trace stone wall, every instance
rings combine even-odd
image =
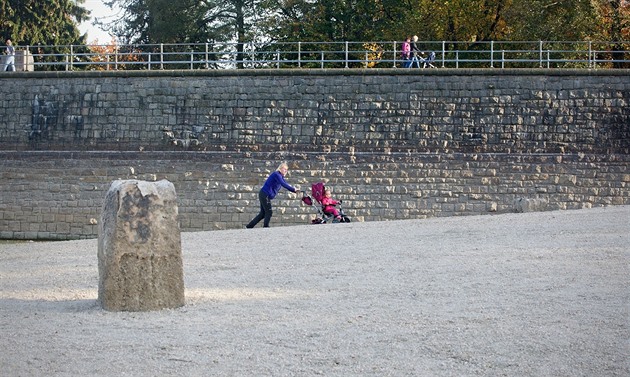
[[[628,153],[630,146],[630,72],[626,70],[583,71],[525,70],[422,70],[396,69],[346,70],[203,71],[47,72],[22,72],[0,75],[0,149],[125,150],[179,150],[326,151],[493,152],[508,153],[539,152]]]
[[[116,179],[168,180],[174,183],[178,195],[182,231],[240,228],[258,212],[257,191],[265,178],[284,159],[291,165],[288,181],[307,189],[314,181],[326,181],[354,221],[369,221],[499,213],[533,209],[573,209],[593,206],[630,205],[630,71],[433,70],[376,70],[201,72],[118,72],[20,73],[0,75],[0,239],[67,239],[96,237],[101,203],[110,183]],[[315,212],[301,203],[295,195],[282,193],[276,201],[272,226],[309,223]]]
[[[287,156],[291,169],[287,180],[307,190],[312,182],[323,180],[333,189],[334,196],[343,200],[346,212],[356,221],[369,221],[512,212],[518,209],[518,201],[536,199],[544,203],[543,209],[574,209],[601,206],[630,204],[630,155],[533,155],[489,154],[347,155],[326,156],[328,161],[319,161],[320,154],[290,155],[247,155],[221,156],[214,153],[188,152],[24,152],[0,154],[2,169],[0,187],[0,238],[52,239],[95,238],[103,196],[114,179],[169,180],[174,183],[179,199],[180,224],[183,231],[211,230],[243,227],[258,211],[257,191],[268,173],[276,168],[278,161]],[[271,226],[308,224],[316,211],[306,206],[293,194],[283,193],[274,202],[275,213]]]

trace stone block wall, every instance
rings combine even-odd
[[[178,195],[181,230],[188,231],[240,228],[258,212],[257,191],[265,178],[282,160],[290,163],[289,181],[306,189],[315,181],[326,181],[354,221],[369,221],[486,214],[537,209],[552,210],[630,204],[630,71],[467,70],[329,70],[249,71],[12,73],[0,76],[0,239],[67,239],[96,237],[102,199],[114,179],[168,180],[174,183]],[[315,211],[301,203],[295,195],[283,193],[274,201],[275,214],[271,226],[308,224]]]
[[[122,150],[277,151],[364,151],[538,153],[619,153],[628,153],[630,148],[630,73],[626,70],[459,70],[451,69],[429,70],[390,69],[346,70],[193,71],[63,72],[20,72],[0,75],[0,150]]]
[[[343,200],[346,212],[355,221],[370,221],[423,218],[441,216],[490,214],[517,211],[521,200],[540,200],[546,210],[587,208],[593,206],[630,205],[630,155],[539,155],[477,154],[420,154],[412,156],[395,154],[360,155],[328,154],[326,161],[319,161],[319,152],[296,155],[266,154],[222,155],[204,152],[2,152],[0,190],[0,239],[67,239],[96,237],[103,197],[114,179],[168,180],[174,183],[177,192],[181,227],[182,231],[195,231],[240,228],[258,212],[257,191],[267,175],[284,159],[291,165],[288,180],[306,190],[312,182],[325,181],[336,197]],[[316,211],[302,203],[296,195],[283,191],[274,202],[273,226],[309,224]]]

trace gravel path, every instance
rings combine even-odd
[[[363,223],[262,228],[182,234],[187,306],[178,309],[139,313],[102,311],[96,303],[98,279],[96,240],[0,244],[0,374],[4,376],[392,376],[630,376],[630,206],[568,211]]]

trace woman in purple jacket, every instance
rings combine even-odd
[[[272,216],[272,209],[271,200],[274,199],[277,194],[282,187],[295,193],[300,191],[290,185],[285,181],[284,177],[288,171],[288,166],[286,163],[282,163],[278,166],[277,170],[270,174],[266,180],[259,193],[260,207],[260,213],[254,218],[250,222],[245,228],[252,228],[261,221],[260,220],[264,219],[263,227],[269,227],[269,223]]]

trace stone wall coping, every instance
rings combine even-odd
[[[280,161],[284,160],[293,162],[306,161],[313,161],[313,157],[325,155],[330,162],[348,160],[353,159],[353,164],[362,160],[378,163],[397,162],[401,160],[410,161],[422,161],[460,159],[473,157],[478,160],[496,160],[509,161],[547,158],[551,159],[560,158],[564,161],[585,161],[592,160],[613,162],[617,161],[630,162],[630,155],[622,154],[554,153],[487,153],[483,152],[415,153],[358,152],[351,154],[344,152],[331,152],[327,153],[315,152],[288,153],[284,152],[247,152],[215,151],[209,152],[197,151],[58,151],[0,151],[0,160],[20,160],[35,159],[39,161],[46,160],[74,160],[79,159],[134,160],[138,161],[147,160],[176,160],[217,162],[217,157],[230,160],[251,158],[265,160]]]
[[[297,69],[270,69],[216,70],[130,70],[108,71],[47,71],[21,72],[0,72],[0,79],[60,78],[139,78],[162,77],[220,77],[243,76],[260,77],[335,76],[474,76],[626,76],[630,76],[630,69],[580,69],[510,68],[506,69],[492,68],[473,68],[459,69],[455,68],[421,69],[378,68],[366,69],[349,68],[329,69]]]

